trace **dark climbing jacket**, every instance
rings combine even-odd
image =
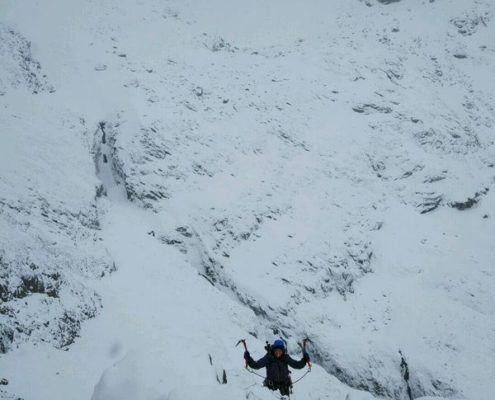
[[[271,353],[267,353],[266,355],[257,361],[254,361],[248,353],[246,360],[249,366],[254,369],[258,369],[266,367],[267,377],[266,382],[277,385],[291,385],[290,375],[288,367],[289,366],[295,369],[303,369],[309,359],[306,353],[301,360],[297,361],[291,358],[288,354],[284,353],[281,357],[277,359]]]

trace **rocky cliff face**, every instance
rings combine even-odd
[[[70,115],[62,115],[50,106],[50,95],[55,91],[41,65],[31,53],[32,44],[16,30],[0,25],[2,73],[0,83],[3,104],[1,113],[2,137],[2,164],[0,204],[0,231],[2,246],[0,250],[0,312],[1,316],[0,351],[4,353],[25,341],[52,343],[57,349],[71,345],[78,334],[81,322],[96,315],[101,305],[99,295],[87,287],[85,281],[102,277],[114,268],[100,240],[99,212],[96,202],[96,179],[88,145],[91,135],[83,120]]]

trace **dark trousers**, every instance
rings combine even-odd
[[[274,391],[279,390],[282,396],[289,396],[291,392],[292,387],[292,383],[290,379],[286,382],[273,382],[269,379],[265,379],[264,384],[269,389]]]

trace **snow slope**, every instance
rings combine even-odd
[[[489,1],[310,1],[241,2],[237,1],[53,1],[46,4],[24,0],[0,5],[0,118],[1,122],[0,227],[0,302],[0,376],[10,380],[0,397],[34,399],[173,399],[242,397],[261,400],[273,396],[255,384],[260,379],[242,370],[241,350],[232,347],[239,338],[248,337],[252,353],[261,356],[264,339],[287,338],[291,352],[298,353],[297,340],[311,336],[315,370],[296,386],[294,398],[341,399],[445,397],[490,400],[495,376],[494,268],[494,167],[494,5]]]

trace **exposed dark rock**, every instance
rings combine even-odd
[[[278,132],[277,136],[284,141],[296,147],[299,147],[305,150],[305,151],[309,151],[309,149],[306,144],[306,143],[295,138],[286,131],[281,129]]]
[[[209,172],[207,168],[202,165],[198,163],[194,163],[192,167],[195,174],[203,176],[207,176],[211,177],[214,175],[210,172]]]
[[[102,134],[101,144],[105,144],[107,143],[106,138],[106,134],[105,127],[106,123],[105,121],[101,121],[99,124],[100,130]]]
[[[103,185],[104,184],[100,184],[100,185],[96,187],[96,197],[99,198],[105,195],[106,195],[106,190]]]
[[[391,69],[389,69],[384,71],[387,77],[391,82],[396,83],[395,81],[398,80],[402,79],[402,74],[398,72]]]
[[[449,205],[450,207],[455,208],[462,211],[473,207],[474,205],[478,203],[478,200],[474,198],[469,198],[465,201],[461,202],[450,202]]]
[[[481,191],[475,193],[474,197],[470,198],[469,198],[465,201],[458,202],[454,201],[449,203],[449,207],[455,208],[462,211],[471,208],[479,202],[482,196],[487,194],[489,192],[489,188],[486,188]]]
[[[415,173],[424,169],[424,166],[422,165],[417,165],[412,168],[412,169],[405,172],[398,178],[396,179],[403,179],[407,178],[411,176]]]
[[[344,242],[347,249],[347,254],[358,267],[361,272],[366,273],[372,272],[371,267],[371,261],[373,254],[370,243],[363,243],[359,241],[355,242],[348,241]]]
[[[432,128],[415,132],[414,135],[415,140],[422,146],[429,150],[436,150],[445,153],[450,153],[467,154],[480,148],[480,142],[475,132],[466,127],[463,128],[455,131],[453,130],[436,130]]]
[[[409,400],[413,400],[412,389],[411,391],[410,382],[409,384],[410,378],[409,367],[406,360],[405,359],[403,353],[399,349],[399,353],[401,358],[400,369],[401,367],[401,374],[406,384],[407,393]]]
[[[423,202],[418,205],[418,208],[421,208],[421,214],[425,214],[430,212],[438,208],[441,204],[443,200],[443,196],[441,195],[435,195],[432,192],[431,196],[426,197]]]
[[[56,90],[47,82],[45,73],[43,74],[41,64],[32,56],[31,42],[14,29],[8,29],[0,24],[0,54],[4,54],[8,55],[11,61],[16,67],[5,69],[11,73],[8,76],[10,81],[9,84],[15,88],[21,85],[25,85],[34,95],[43,92],[48,92],[52,93]]]
[[[200,273],[199,274],[199,275],[206,279],[212,286],[215,286],[215,282],[212,281],[207,275]]]
[[[384,223],[383,221],[377,221],[371,229],[371,230],[376,231],[380,230],[383,227]]]
[[[381,106],[374,104],[364,104],[352,107],[353,110],[358,113],[362,113],[368,115],[374,113],[382,113],[387,114],[392,112],[392,108],[385,106]]]
[[[22,283],[17,289],[15,293],[15,297],[22,298],[32,293],[45,293],[45,286],[43,280],[36,276],[22,276],[21,279]]]
[[[167,194],[160,191],[156,191],[150,190],[150,191],[143,194],[142,198],[153,200],[157,200],[161,199],[168,198],[168,196]]]
[[[428,177],[422,182],[425,183],[434,183],[445,179],[447,177],[443,176],[430,176],[432,177]]]
[[[5,284],[0,283],[0,300],[3,302],[9,301],[10,295],[7,285]]]
[[[228,42],[224,39],[220,37],[216,38],[215,38],[209,43],[210,44],[204,43],[205,47],[206,47],[213,52],[215,52],[224,51],[233,53],[237,51],[239,49]]]
[[[383,176],[384,171],[386,170],[386,166],[384,162],[382,161],[376,161],[369,155],[367,155],[368,157],[369,162],[372,169],[375,173],[378,178],[385,179]]]
[[[59,347],[63,348],[72,344],[73,344],[75,339],[79,335],[81,321],[77,317],[71,313],[66,311],[60,320],[58,325],[59,331]]]
[[[6,353],[10,348],[14,339],[14,332],[12,328],[5,326],[0,326],[0,353]]]
[[[20,283],[11,295],[16,298],[21,299],[33,293],[44,294],[53,298],[57,298],[59,290],[60,284],[59,280],[60,276],[58,273],[43,273],[36,275],[22,275],[20,278]],[[11,298],[7,293],[3,295],[7,300]]]
[[[204,89],[201,87],[199,86],[197,87],[192,90],[193,94],[194,94],[198,97],[202,97],[204,94]]]
[[[190,238],[194,235],[186,228],[188,227],[184,227],[180,226],[182,227],[177,227],[176,230],[178,232],[183,236],[187,238]]]
[[[431,383],[433,387],[436,391],[436,392],[430,394],[435,395],[440,395],[443,397],[450,397],[455,395],[456,391],[445,382],[444,382],[439,379],[433,379]]]
[[[157,130],[152,127],[148,128],[142,128],[141,131],[140,143],[143,149],[146,156],[157,159],[165,159],[166,157],[171,155],[171,151],[168,149],[168,145],[159,138],[161,137],[157,134]]]
[[[168,245],[174,245],[183,244],[183,241],[176,239],[170,239],[165,237],[161,237],[160,240],[164,243]]]
[[[457,28],[459,34],[466,36],[470,36],[474,34],[478,29],[480,25],[487,26],[487,22],[488,22],[490,18],[488,12],[483,15],[478,15],[473,13],[473,14],[462,17],[453,18],[450,22]]]

